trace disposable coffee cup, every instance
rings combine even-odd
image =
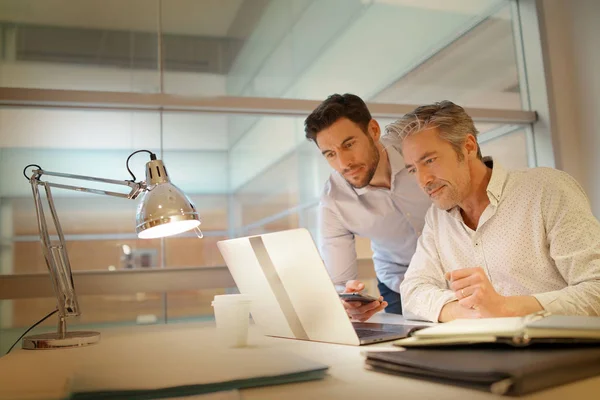
[[[216,295],[212,303],[213,306],[217,329],[220,342],[227,347],[242,347],[247,346],[250,307],[251,301],[249,296],[241,294],[230,294],[228,295]]]

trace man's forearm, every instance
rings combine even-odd
[[[447,322],[451,321],[455,319],[473,318],[477,318],[476,311],[462,306],[456,300],[451,302],[444,305],[441,310],[438,318],[438,322]]]
[[[509,317],[518,316],[522,316],[534,313],[540,311],[544,309],[537,299],[532,296],[509,296],[504,299],[506,299],[505,308],[501,316]]]
[[[468,318],[477,318],[507,317],[522,316],[544,310],[536,298],[532,296],[509,296],[504,298],[505,300],[501,309],[495,310],[481,310],[470,309],[462,306],[456,301],[448,303],[443,307],[438,318],[439,322],[448,322],[455,319]]]

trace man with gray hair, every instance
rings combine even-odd
[[[490,158],[482,158],[477,139],[477,131],[471,119],[462,108],[448,100],[430,105],[419,107],[386,128],[387,134],[397,140],[407,168],[435,205],[427,213],[423,231],[401,287],[404,312],[438,323],[460,318],[503,317],[524,315],[543,310],[558,314],[573,315],[600,315],[600,225],[592,213],[586,195],[576,181],[566,173],[550,168],[536,168],[519,171],[509,171]]]

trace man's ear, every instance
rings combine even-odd
[[[381,134],[381,130],[379,125],[377,121],[375,119],[371,119],[369,122],[368,127],[368,131],[374,142],[377,142],[380,138]]]
[[[476,139],[474,135],[470,134],[468,134],[465,140],[465,142],[464,146],[467,152],[468,159],[469,158],[473,159],[477,158],[478,148],[478,144]]]

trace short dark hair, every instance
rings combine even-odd
[[[315,142],[317,134],[323,130],[328,128],[342,118],[346,118],[358,125],[366,134],[368,130],[368,125],[372,118],[370,113],[364,101],[359,97],[353,94],[346,93],[342,95],[338,94],[331,95],[316,108],[305,120],[305,130],[306,138]]]

